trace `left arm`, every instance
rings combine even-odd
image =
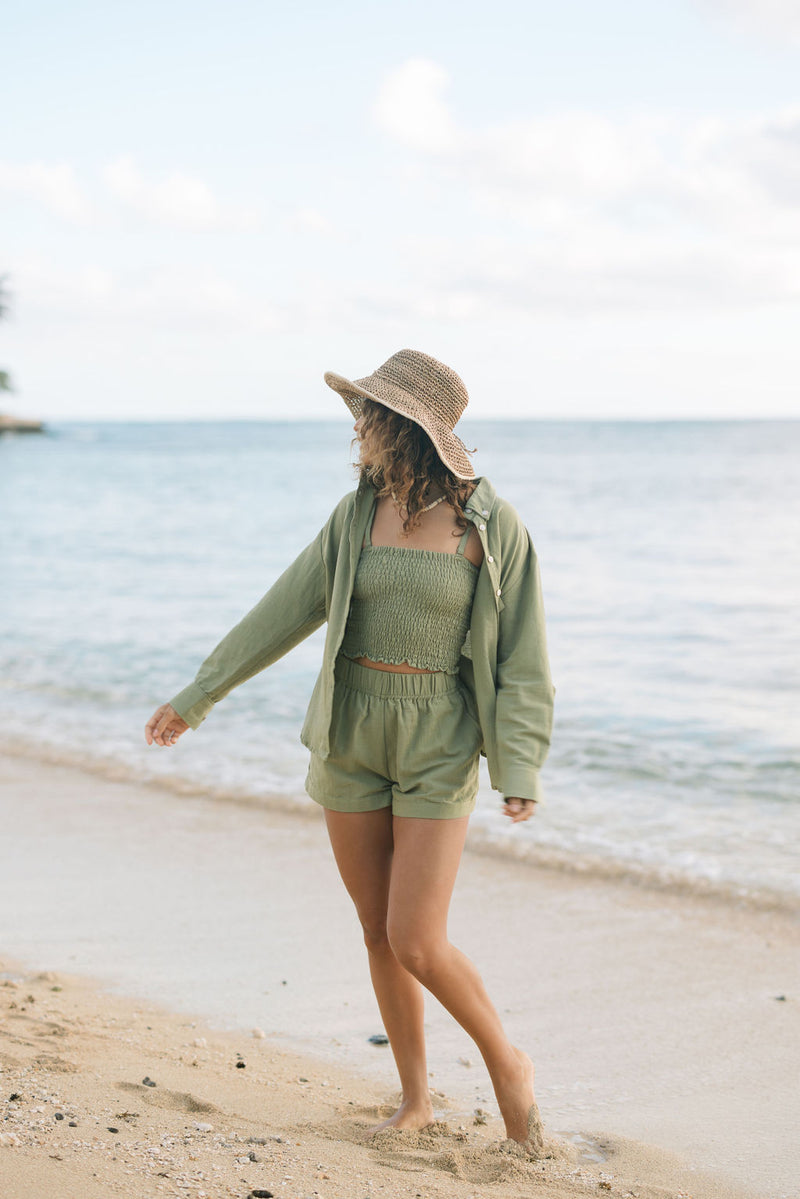
[[[545,632],[545,620],[538,561],[526,530],[524,555],[519,555],[520,571],[503,590],[503,606],[499,613],[497,676],[497,728],[499,756],[503,764],[501,789],[506,799],[506,812],[514,822],[527,819],[540,799],[539,771],[547,756],[552,728],[554,691],[550,674]]]

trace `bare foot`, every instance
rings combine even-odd
[[[534,1094],[534,1066],[528,1055],[515,1047],[516,1063],[504,1078],[495,1082],[495,1093],[505,1125],[508,1139],[515,1141],[533,1156],[540,1156],[544,1145],[542,1125]]]
[[[434,1123],[434,1113],[430,1101],[414,1105],[403,1101],[397,1111],[389,1118],[369,1130],[369,1135],[391,1128],[402,1130],[419,1130]]]

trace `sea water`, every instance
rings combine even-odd
[[[511,827],[485,773],[471,829],[472,848],[576,869],[636,875],[642,880],[791,905],[800,897],[797,850],[800,827],[800,658],[797,629],[800,604],[800,422],[464,422],[463,439],[478,448],[474,464],[517,509],[533,535],[541,566],[557,705],[553,744],[542,778],[546,802],[529,823]],[[170,749],[146,746],[142,730],[153,710],[192,680],[198,665],[316,533],[341,495],[355,486],[350,423],[342,422],[60,423],[43,435],[0,437],[0,736],[7,745],[48,758],[211,793],[220,802],[250,802],[305,806],[306,752],[299,742],[300,726],[321,659],[323,629],[221,702],[201,727]]]

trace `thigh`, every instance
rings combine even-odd
[[[446,937],[448,911],[466,836],[469,815],[446,820],[394,816],[393,821],[394,852],[391,870],[388,917],[391,938],[402,943],[429,939],[435,941]]]
[[[345,886],[355,905],[362,924],[366,930],[376,931],[385,926],[393,858],[393,834],[391,809],[386,807],[375,811],[355,812],[342,812],[325,808],[325,820],[336,863]]]

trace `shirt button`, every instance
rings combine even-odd
[[[479,524],[479,529],[482,531],[484,531],[486,527],[484,523],[480,523],[482,524]]]
[[[493,556],[489,555],[488,558],[488,562],[493,564],[494,560]]]
[[[484,510],[486,509],[482,510],[482,515],[484,516],[488,516],[489,514],[488,510]]]
[[[501,590],[499,587],[496,591],[496,596],[499,597],[501,596]]]

